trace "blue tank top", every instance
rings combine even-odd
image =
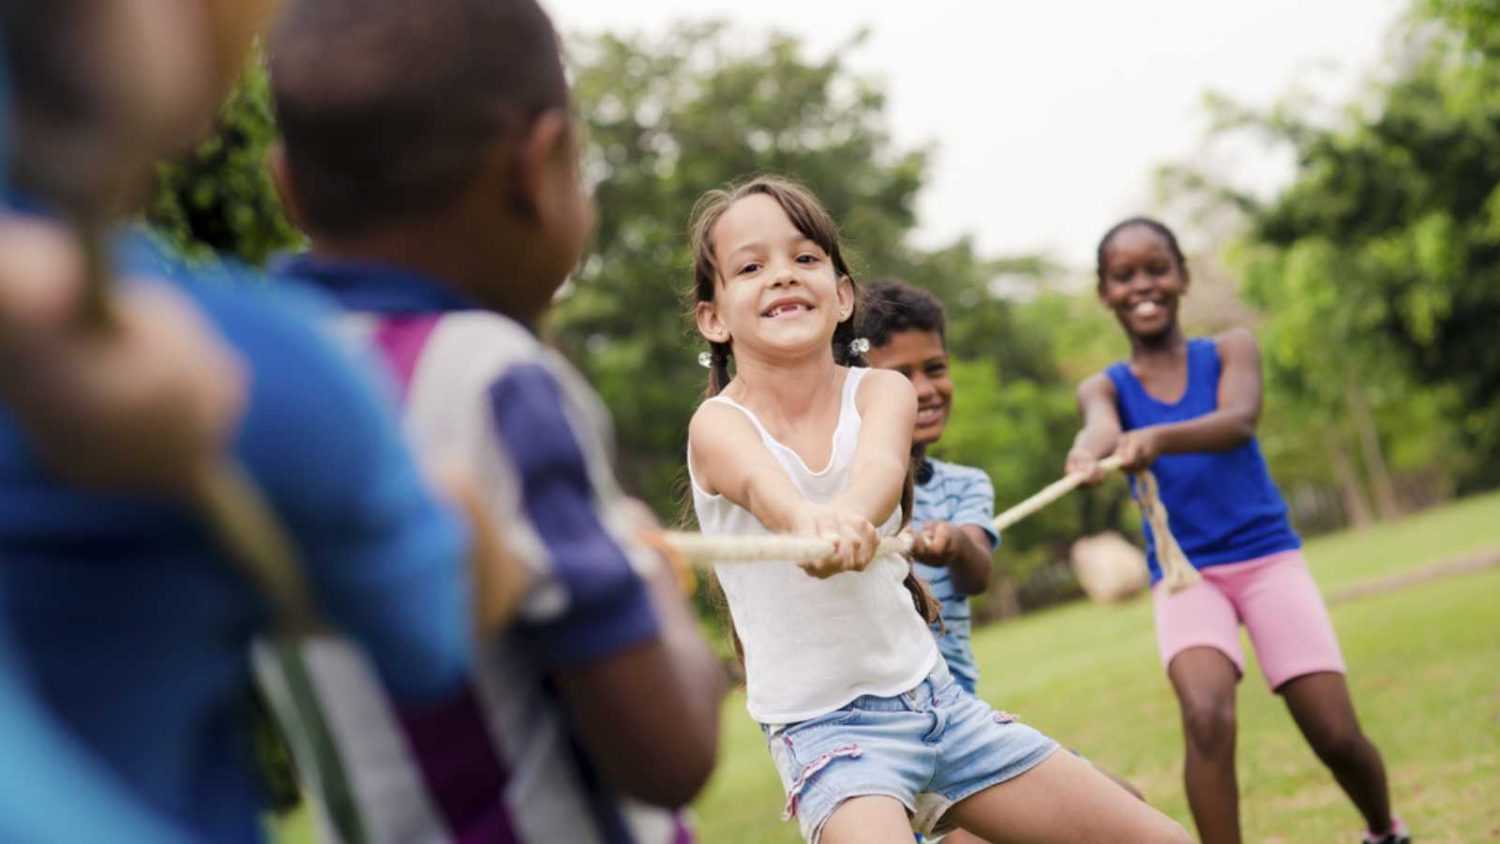
[[[1240,562],[1300,547],[1301,541],[1289,523],[1286,506],[1270,475],[1255,437],[1229,451],[1161,455],[1151,468],[1158,482],[1161,499],[1169,513],[1169,525],[1184,553],[1196,568]],[[1121,423],[1125,430],[1195,419],[1217,409],[1221,365],[1215,341],[1197,337],[1188,342],[1188,385],[1179,402],[1168,404],[1149,395],[1124,361],[1111,365],[1106,372],[1115,386]],[[1152,583],[1161,577],[1151,529],[1144,525]]]

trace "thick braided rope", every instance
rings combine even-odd
[[[745,535],[709,535],[693,532],[672,531],[661,534],[661,541],[672,548],[687,564],[704,569],[718,563],[819,559],[833,553],[833,542],[821,538],[775,534]],[[1156,481],[1149,471],[1136,473],[1136,499],[1155,536],[1158,555],[1169,590],[1175,593],[1197,582],[1199,578],[1168,528],[1166,509],[1160,501]],[[1034,514],[1078,487],[1088,476],[1080,472],[1058,480],[995,518],[994,529],[999,532]],[[911,549],[911,537],[904,533],[882,539],[878,553],[908,554]],[[1115,458],[1107,458],[1098,464],[1103,471],[1120,470],[1121,462]]]
[[[690,564],[700,567],[707,567],[717,563],[798,560],[816,560],[831,554],[834,550],[832,541],[813,537],[779,534],[749,535],[711,535],[692,532],[666,532],[661,536],[665,543]],[[882,538],[877,553],[908,554],[911,549],[910,535],[901,535]]]
[[[1200,581],[1201,577],[1191,565],[1168,526],[1168,511],[1160,500],[1156,479],[1150,471],[1136,473],[1136,499],[1152,530],[1158,560],[1169,592],[1175,594]]]

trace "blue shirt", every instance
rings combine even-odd
[[[0,638],[0,743],[5,749],[0,761],[0,840],[11,842],[40,842],[107,841],[125,844],[184,844],[190,840],[183,831],[145,809],[116,775],[106,770],[38,705],[10,645]]]
[[[0,628],[0,746],[5,749],[0,761],[0,841],[115,841],[130,844],[170,844],[187,841],[185,834],[152,814],[128,795],[124,787],[75,741],[38,704],[4,630]],[[0,60],[0,180],[8,167],[8,93],[4,62]]]
[[[1150,468],[1158,482],[1161,500],[1168,512],[1170,529],[1188,559],[1197,568],[1240,562],[1296,548],[1302,543],[1288,521],[1286,505],[1271,477],[1257,442],[1254,438],[1228,451],[1161,455]],[[1115,363],[1106,370],[1117,392],[1117,407],[1124,430],[1187,421],[1217,410],[1221,364],[1215,340],[1197,337],[1188,342],[1188,378],[1185,393],[1176,403],[1168,404],[1149,395],[1124,362]],[[1150,525],[1144,523],[1152,583],[1162,577]]]
[[[918,530],[926,523],[944,521],[957,525],[976,525],[988,535],[991,552],[998,546],[1000,539],[993,527],[994,492],[990,479],[982,470],[927,458],[926,462],[932,473],[914,488],[912,527]],[[969,597],[959,592],[953,584],[950,569],[944,566],[931,566],[917,562],[915,566],[916,573],[928,583],[934,595],[941,603],[941,623],[932,626],[941,653],[959,685],[971,693],[976,691],[978,671],[971,644],[971,613]]]
[[[62,485],[40,464],[14,421],[0,408],[0,612],[44,703],[148,805],[213,842],[259,841],[262,798],[253,766],[245,704],[251,683],[248,644],[271,625],[266,601],[234,568],[196,514],[183,505],[144,496],[85,492]],[[456,521],[428,495],[388,413],[348,360],[312,324],[323,312],[306,300],[249,280],[249,272],[188,268],[142,235],[124,238],[117,258],[121,270],[157,275],[181,290],[239,354],[250,371],[249,402],[232,449],[289,529],[325,621],[361,642],[397,700],[422,705],[454,693],[468,672],[470,646],[463,535]]]

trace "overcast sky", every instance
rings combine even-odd
[[[1297,83],[1339,96],[1378,68],[1388,30],[1408,4],[1403,0],[1057,0],[1046,2],[927,0],[753,0],[544,0],[562,30],[659,31],[682,17],[725,17],[753,30],[779,28],[803,35],[815,50],[828,50],[865,24],[872,36],[850,59],[855,67],[884,77],[889,95],[889,117],[898,142],[936,144],[932,175],[921,201],[919,241],[935,244],[969,231],[988,255],[1045,250],[1077,266],[1088,263],[1096,239],[1116,218],[1150,208],[1152,167],[1193,154],[1205,132],[1202,95],[1211,89],[1252,104],[1268,104]],[[1240,183],[1271,190],[1287,169],[1270,158],[1241,151],[1230,175]]]

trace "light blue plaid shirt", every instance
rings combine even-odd
[[[990,479],[982,470],[927,458],[933,472],[928,479],[915,487],[912,526],[917,531],[928,522],[945,521],[957,525],[977,525],[989,536],[991,551],[998,546],[1000,538],[993,528],[994,491]],[[978,672],[971,644],[971,614],[969,598],[954,587],[948,567],[926,565],[919,562],[915,564],[916,573],[928,583],[934,595],[941,603],[941,625],[932,626],[940,650],[957,682],[972,694],[976,690]]]

